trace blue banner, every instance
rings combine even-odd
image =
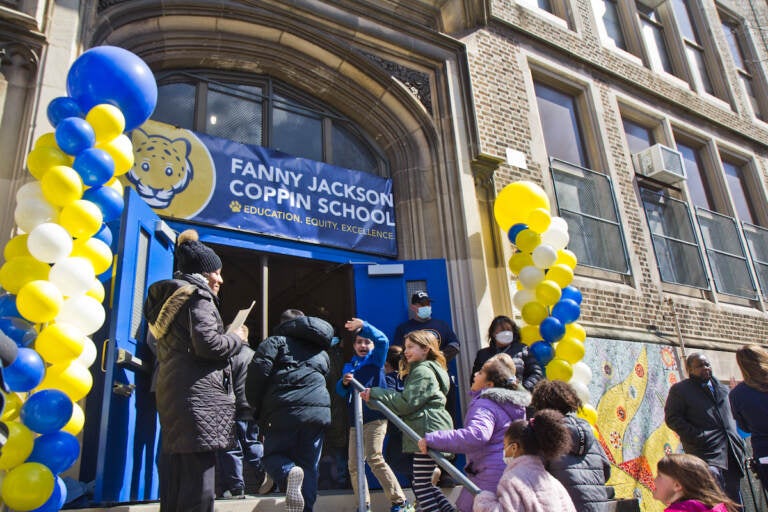
[[[153,122],[149,122],[132,133],[136,163],[126,178],[158,214],[234,229],[386,256],[397,256],[396,229],[391,179],[292,156],[262,147],[247,145]]]

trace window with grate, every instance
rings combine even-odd
[[[653,248],[662,281],[705,289],[709,288],[703,257],[695,233],[693,222],[687,202],[670,197],[663,191],[656,191],[641,186],[641,197],[652,239]]]
[[[736,219],[702,208],[696,208],[696,215],[710,268],[716,288],[719,293],[752,299],[756,298],[756,288],[747,261],[746,252],[739,235],[739,229]]]
[[[757,276],[757,279],[764,298],[768,298],[768,229],[742,222],[742,227],[751,257],[754,270]]]
[[[386,177],[390,174],[388,164],[380,150],[357,125],[327,106],[283,84],[266,77],[229,75],[221,76],[212,72],[171,72],[158,75],[158,105],[151,119],[172,125],[247,144],[263,146],[297,156]]]
[[[549,160],[559,215],[568,223],[570,240],[568,248],[576,254],[580,265],[602,269],[623,274],[629,274],[629,266],[622,228],[619,219],[615,196],[610,178],[604,174],[553,158]]]
[[[686,182],[689,194],[689,198],[695,207],[702,207],[708,209],[713,209],[713,201],[704,166],[702,157],[703,147],[696,147],[691,144],[679,143],[675,146],[682,155],[686,173]]]

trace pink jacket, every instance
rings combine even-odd
[[[671,504],[670,506],[665,509],[665,512],[727,512],[727,507],[722,503],[711,508],[697,500],[686,500]]]
[[[577,512],[567,492],[561,483],[546,471],[541,458],[537,456],[524,455],[515,459],[507,466],[500,480],[495,494],[488,491],[483,491],[475,498],[473,512]]]

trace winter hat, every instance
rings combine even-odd
[[[175,251],[176,268],[183,273],[189,274],[213,272],[222,268],[222,262],[218,255],[210,248],[200,242],[198,232],[192,229],[182,231],[177,240],[177,247]]]

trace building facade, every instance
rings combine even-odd
[[[155,121],[391,178],[397,223],[397,257],[376,262],[443,259],[446,266],[449,314],[463,344],[458,366],[459,381],[468,382],[473,356],[487,341],[486,329],[495,314],[520,315],[513,303],[516,284],[506,264],[514,249],[493,220],[493,200],[504,185],[524,178],[546,189],[554,213],[569,222],[570,248],[579,258],[574,284],[584,295],[580,321],[588,333],[586,361],[592,369],[591,398],[599,413],[600,436],[615,465],[614,482],[620,495],[644,498],[645,510],[653,510],[647,484],[658,457],[678,444],[658,415],[669,386],[682,377],[680,359],[693,350],[707,350],[719,379],[741,379],[732,354],[742,343],[764,343],[768,334],[768,204],[766,197],[768,94],[768,5],[759,1],[669,0],[490,0],[270,1],[8,0],[0,2],[3,44],[0,135],[3,206],[0,215],[2,244],[11,237],[15,190],[29,178],[23,162],[35,138],[50,129],[44,114],[48,101],[65,93],[66,68],[82,51],[102,43],[123,47],[143,57],[156,75],[160,92]],[[265,310],[260,328],[264,333],[271,313]],[[226,245],[220,232],[210,240]]]

